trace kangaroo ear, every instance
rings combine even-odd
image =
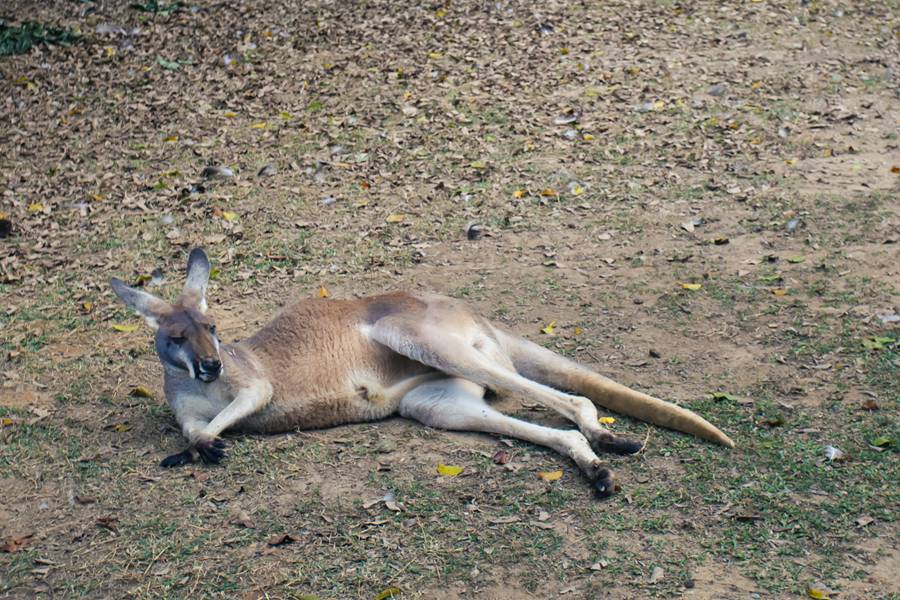
[[[207,286],[210,274],[210,264],[207,256],[203,249],[199,248],[195,248],[191,252],[188,259],[187,270],[187,279],[181,295],[181,301],[187,304],[191,304],[197,307],[200,311],[205,313],[207,308],[206,295]]]
[[[122,300],[125,305],[134,310],[139,314],[144,317],[148,325],[155,330],[158,328],[158,321],[160,317],[169,307],[168,303],[146,292],[130,287],[117,278],[111,278],[110,283],[111,287],[115,294]]]

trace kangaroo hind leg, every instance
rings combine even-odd
[[[422,384],[409,392],[401,399],[400,412],[402,416],[413,419],[431,427],[453,430],[500,434],[548,447],[572,459],[591,482],[600,497],[610,496],[615,490],[612,471],[603,465],[582,433],[576,430],[562,430],[534,424],[505,415],[488,405],[483,398],[484,388],[479,384],[460,378],[448,378]]]
[[[597,451],[629,454],[640,450],[642,444],[616,437],[599,423],[596,407],[589,398],[568,394],[519,374],[501,340],[492,329],[460,331],[451,324],[404,317],[388,317],[378,321],[370,334],[377,341],[408,357],[433,367],[449,375],[475,382],[480,385],[534,400],[559,413],[576,424]]]

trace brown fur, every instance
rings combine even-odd
[[[693,434],[732,447],[733,443],[726,435],[694,413],[623,386],[528,341],[494,327],[459,300],[431,294],[396,293],[355,300],[305,299],[287,307],[248,340],[219,348],[210,319],[204,315],[209,263],[203,251],[193,250],[189,261],[187,285],[175,306],[114,280],[113,288],[122,299],[159,328],[156,344],[165,365],[165,394],[192,447],[163,461],[168,467],[198,457],[217,463],[224,453],[216,437],[227,428],[255,432],[273,432],[324,427],[383,418],[396,412],[436,427],[500,433],[543,444],[573,458],[603,496],[613,492],[612,476],[595,455],[594,450],[631,454],[641,445],[618,438],[598,424],[595,403],[647,421]],[[557,430],[513,419],[494,411],[483,399],[487,388],[534,399],[577,423],[579,430]],[[222,373],[196,372],[191,366],[198,359],[221,359]],[[574,396],[559,390],[568,389],[585,396]]]

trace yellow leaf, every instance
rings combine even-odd
[[[238,216],[237,213],[230,211],[223,211],[222,214],[223,219],[227,221],[231,222],[237,219]]]
[[[178,137],[174,135],[164,138],[163,142],[176,142],[178,139]]]
[[[142,386],[137,386],[132,389],[129,395],[133,397],[144,398],[152,398],[153,396],[152,392],[147,388]]]
[[[268,126],[266,122],[257,122],[252,124],[251,123],[251,128],[254,129],[264,129]]]
[[[818,588],[812,586],[808,586],[806,591],[808,596],[816,600],[829,600],[829,598],[824,591]]]
[[[221,272],[217,267],[212,267],[210,271],[210,279],[216,279],[220,276]]]
[[[541,329],[541,332],[549,335],[554,333],[555,329],[556,321],[551,321],[547,326]]]
[[[0,425],[4,426],[10,426],[14,423],[12,419],[8,417],[3,417],[5,418],[0,419]]]
[[[290,120],[293,118],[292,114],[286,111],[281,111],[279,114],[280,118],[284,120]]]
[[[555,189],[549,188],[545,188],[547,189],[542,190],[541,195],[545,197],[554,197],[558,196],[558,194]]]
[[[114,324],[111,327],[115,330],[120,332],[129,333],[138,329],[138,325]]]
[[[375,596],[374,600],[389,600],[396,597],[401,594],[401,590],[395,587],[391,587],[384,590]]]
[[[470,166],[475,169],[482,169],[486,168],[486,163],[483,161],[478,160],[480,161],[474,161],[470,163]]]
[[[584,135],[583,133],[582,139],[585,141],[591,141],[595,139],[595,136],[591,134],[587,133],[585,133]]]
[[[406,215],[397,213],[393,213],[388,215],[385,219],[386,222],[391,223],[399,223],[403,221]]]
[[[90,195],[90,198],[95,201],[99,202],[105,200],[105,196],[103,194],[95,193]]]
[[[117,54],[117,50],[115,47],[111,46],[106,46],[105,49],[107,57],[112,57],[116,55]]]
[[[430,52],[428,55],[429,58],[435,60],[439,59],[443,57],[443,54],[440,52]]]
[[[561,54],[564,55],[568,55],[570,51],[571,50],[567,47],[562,47],[561,50]]]
[[[446,465],[440,462],[437,466],[437,472],[443,476],[454,477],[458,475],[463,472],[464,468],[458,466]]]
[[[526,194],[526,190],[522,189],[518,189],[513,192],[513,196],[514,198],[519,199],[523,198]]]
[[[40,212],[44,210],[44,206],[42,203],[38,202],[33,202],[28,205],[28,211],[31,212]]]
[[[611,424],[615,423],[616,419],[612,417],[608,416],[606,416],[598,418],[598,422],[602,424]]]
[[[776,288],[771,290],[771,293],[776,296],[783,296],[787,295],[788,291],[787,289],[781,288]]]
[[[239,115],[238,114],[234,112],[229,111],[224,113],[223,112],[223,116],[227,118],[235,118]]]
[[[558,480],[563,476],[563,470],[555,470],[557,471],[542,472],[538,472],[537,476],[544,481],[550,482]]]
[[[685,283],[681,284],[682,288],[687,290],[694,291],[701,289],[702,285],[701,284],[693,283]]]
[[[323,285],[319,289],[318,293],[319,297],[324,298],[328,298],[329,294],[327,290]]]
[[[654,102],[653,101],[652,108],[654,111],[658,111],[662,109],[665,105],[664,101],[660,100],[658,100]]]
[[[116,423],[113,428],[115,431],[120,433],[125,432],[131,429],[131,425],[127,423]]]
[[[576,196],[578,196],[584,193],[584,188],[580,185],[576,185],[571,188],[571,193]]]
[[[94,308],[94,303],[89,301],[81,303],[81,307],[83,312],[88,313],[92,312]]]
[[[763,86],[763,82],[761,81],[756,81],[751,84],[751,88],[755,90],[759,89]]]
[[[786,165],[791,166],[795,165],[797,163],[797,159],[795,158],[790,158],[792,159],[787,159],[784,161]]]
[[[575,336],[579,336],[583,334],[584,331],[583,328],[576,326],[574,329],[573,333]]]
[[[438,18],[443,18],[447,13],[446,9],[442,8],[440,9],[439,9],[435,12],[435,16]]]

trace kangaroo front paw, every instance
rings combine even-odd
[[[194,455],[189,448],[183,451],[166,457],[160,463],[160,467],[169,468],[181,466],[194,462]]]
[[[195,447],[202,461],[208,464],[219,464],[225,456],[225,451],[226,445],[224,440],[218,439],[200,441],[196,443]]]

